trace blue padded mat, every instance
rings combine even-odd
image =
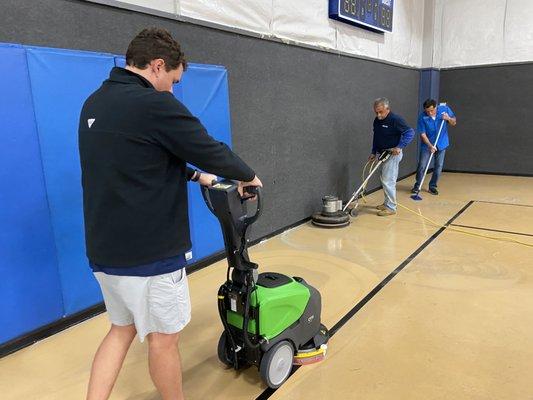
[[[63,291],[65,314],[69,315],[102,301],[100,290],[86,259],[83,224],[81,177],[77,138],[78,124],[81,107],[88,96],[99,87],[114,65],[113,55],[76,51],[27,47],[28,63],[31,79],[32,89],[45,178],[58,257],[58,265]]]
[[[20,335],[61,318],[63,311],[61,289],[49,210],[46,195],[34,115],[25,50],[20,46],[0,45],[0,87],[2,91],[0,98],[0,136],[2,143],[0,147],[0,277],[0,344]]]

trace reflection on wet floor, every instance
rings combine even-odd
[[[373,207],[381,202],[383,193],[377,192],[367,197],[368,202],[348,227],[341,229],[319,229],[308,223],[250,248],[251,259],[259,264],[261,271],[273,271],[304,278],[322,293],[322,320],[329,327],[333,326],[399,266],[405,267],[336,332],[330,343],[326,359],[323,363],[301,367],[270,399],[526,399],[533,398],[533,295],[533,249],[528,247],[471,236],[447,229],[436,235],[440,229],[416,215],[401,209],[395,217],[380,218]],[[104,314],[0,360],[0,385],[3,399],[60,399],[83,398],[92,357],[109,324]],[[226,262],[220,262],[190,275],[189,280],[193,309],[191,322],[181,336],[180,352],[182,357],[184,386],[187,399],[255,399],[266,389],[254,367],[240,372],[225,369],[216,358],[216,345],[222,329],[216,310],[216,293],[226,274]],[[443,174],[441,196],[423,195],[423,201],[413,202],[409,197],[412,180],[399,183],[399,202],[443,225],[471,200],[478,200],[455,220],[455,224],[512,232],[533,234],[533,207],[483,203],[487,201],[533,205],[533,187],[531,178]],[[147,372],[146,344],[134,343],[111,399],[158,399]],[[486,232],[501,237],[517,237],[512,233]],[[533,244],[533,237],[521,236],[520,240]]]

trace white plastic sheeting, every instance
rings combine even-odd
[[[504,63],[505,62],[532,61],[533,57],[533,0],[437,0],[435,20],[434,53],[434,66],[443,68],[448,67]]]
[[[287,39],[312,45],[324,47],[332,49],[336,47],[335,32],[335,27],[336,23],[328,18],[328,0],[272,0],[273,4],[272,27],[271,33],[276,37],[283,39]]]
[[[263,33],[283,40],[306,44],[411,66],[420,66],[422,55],[422,38],[424,11],[424,0],[397,0],[395,4],[393,33],[377,34],[332,20],[328,16],[328,0],[254,0],[250,1],[226,0],[179,0],[179,8],[182,15],[197,19],[214,22],[232,27]]]
[[[533,1],[529,0],[507,0],[507,8],[504,31],[504,41],[503,62],[528,61],[533,61]]]
[[[395,0],[394,7],[393,33],[378,34],[340,22],[332,20],[328,17],[328,0],[121,0],[122,3],[128,3],[168,12],[173,12],[177,15],[261,34],[267,37],[274,37],[286,41],[300,43],[382,60],[415,67],[421,67],[425,0]]]
[[[144,7],[150,9],[161,11],[174,14],[176,13],[176,0],[118,0],[121,2]]]
[[[358,29],[345,24],[337,23],[336,30],[337,28],[337,49],[341,51],[362,56],[379,59],[379,44],[384,43],[385,35],[372,32],[362,29]],[[393,25],[395,18],[393,14]]]
[[[422,52],[424,17],[424,0],[403,0],[394,2],[393,27],[393,33],[379,34],[348,26],[337,22],[337,49],[346,52],[412,66],[421,66],[422,60]]]
[[[272,11],[272,0],[178,0],[179,5],[178,9],[183,16],[236,28],[264,34],[270,34],[270,27]]]
[[[483,64],[500,61],[503,49],[503,31],[506,0],[448,0],[438,1],[437,7],[437,19],[440,13],[441,21],[439,25],[440,31],[434,31],[438,39],[440,35],[440,54],[436,52],[436,61],[442,66],[458,66],[474,64]]]
[[[393,29],[394,34],[389,35],[385,35],[383,44],[379,44],[379,58],[405,65],[417,66],[421,66],[422,60],[423,31],[424,13],[424,1],[416,0],[403,0],[394,2]]]

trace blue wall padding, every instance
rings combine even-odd
[[[198,117],[204,125],[211,136],[218,140],[227,144],[231,147],[231,137],[227,72],[224,67],[207,65],[190,64],[180,83],[183,91],[183,102],[188,107],[192,114]],[[218,221],[205,205],[201,195],[199,185],[189,183],[189,208],[191,228],[191,237],[193,244],[193,261],[197,261],[223,249],[223,239]]]
[[[78,120],[83,101],[107,78],[112,66],[124,66],[124,57],[89,52],[0,44],[0,134],[3,144],[0,148],[0,277],[0,344],[98,303],[102,300],[100,290],[92,274],[85,255],[80,168],[77,141]],[[213,137],[231,146],[227,73],[223,67],[191,64],[181,83],[174,86],[174,95],[199,117]],[[205,206],[197,184],[189,183],[191,233],[193,244],[193,262],[223,249],[223,241],[218,222]]]
[[[102,81],[107,78],[110,70],[114,65],[114,56],[87,52],[39,48],[27,48],[28,61],[44,172],[58,257],[58,267],[62,285],[65,314],[69,315],[91,306],[101,301],[101,293],[89,267],[85,254],[82,202],[81,175],[77,135],[80,110],[86,98],[101,85]]]
[[[0,150],[0,344],[62,317],[63,311],[61,288],[56,259],[54,240],[47,201],[33,107],[25,50],[21,46],[0,45],[0,140],[2,144]]]
[[[426,99],[431,98],[439,102],[440,75],[440,71],[433,69],[424,69],[420,71],[419,101],[419,112],[423,112],[423,103]]]
[[[423,112],[423,102],[430,98],[435,100],[439,102],[440,75],[440,71],[430,68],[428,69],[422,69],[420,72],[419,95],[419,108],[418,106],[419,113]],[[420,160],[421,140],[418,134],[417,137],[417,144],[419,153],[417,154]]]

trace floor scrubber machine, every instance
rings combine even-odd
[[[218,219],[221,225],[228,265],[226,281],[220,288],[218,294],[218,310],[224,329],[218,344],[218,357],[222,363],[237,370],[253,365],[257,366],[264,382],[271,388],[277,388],[288,378],[294,365],[300,365],[312,363],[322,360],[325,356],[329,334],[327,328],[321,324],[321,297],[319,292],[301,277],[291,277],[275,272],[257,273],[258,265],[250,261],[247,250],[249,227],[261,216],[262,206],[261,188],[250,187],[244,188],[257,197],[257,207],[254,215],[248,215],[246,201],[238,192],[238,185],[230,180],[214,183],[210,188],[202,186],[202,194],[208,207]]]
[[[368,182],[381,165],[389,159],[392,154],[390,150],[384,150],[378,157],[376,162],[371,164],[370,170],[368,175],[364,180],[360,187],[356,189],[347,203],[343,206],[342,200],[335,196],[327,195],[322,198],[322,210],[312,216],[312,223],[317,226],[325,228],[337,228],[346,226],[350,224],[350,216],[355,218],[358,214],[359,200],[365,189]]]

